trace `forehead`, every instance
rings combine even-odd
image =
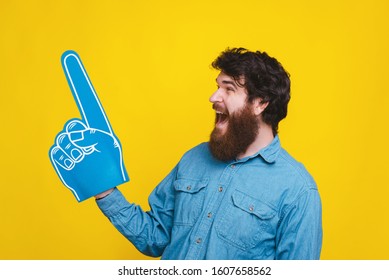
[[[236,87],[238,87],[242,88],[242,85],[244,85],[244,77],[242,77],[238,80],[238,84],[237,82],[234,78],[228,75],[223,72],[220,72],[217,78],[216,77],[216,82],[219,84],[230,84]]]

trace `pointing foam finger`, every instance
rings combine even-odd
[[[83,120],[89,128],[93,128],[100,129],[111,134],[113,133],[107,117],[99,100],[93,86],[81,61],[77,53],[73,51],[66,51],[62,56],[61,60],[65,75],[67,79],[77,105]]]

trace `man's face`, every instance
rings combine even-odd
[[[258,133],[259,123],[258,118],[254,113],[251,105],[247,100],[247,92],[245,88],[237,84],[233,78],[221,72],[216,80],[218,87],[217,91],[210,97],[210,102],[213,103],[213,107],[216,112],[215,129],[212,131],[209,145],[212,153],[218,160],[226,161],[236,159],[241,154],[245,152],[250,144],[255,140]],[[244,80],[240,81],[243,85]]]
[[[233,78],[221,72],[218,76],[216,80],[217,85],[217,89],[210,98],[210,102],[213,103],[213,108],[216,112],[216,118],[215,129],[221,136],[227,131],[229,121],[229,117],[235,112],[240,110],[245,106],[247,97],[247,92],[245,88],[238,85]],[[240,82],[244,82],[243,78]]]

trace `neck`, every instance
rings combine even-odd
[[[248,147],[246,151],[238,156],[238,160],[255,154],[260,150],[264,148],[270,144],[273,141],[274,137],[272,129],[272,127],[264,123],[261,123],[260,127],[259,127],[257,136],[253,143]]]

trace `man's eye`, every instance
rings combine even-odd
[[[232,91],[232,92],[236,91],[232,88],[230,87],[225,88],[228,90],[226,91]]]

